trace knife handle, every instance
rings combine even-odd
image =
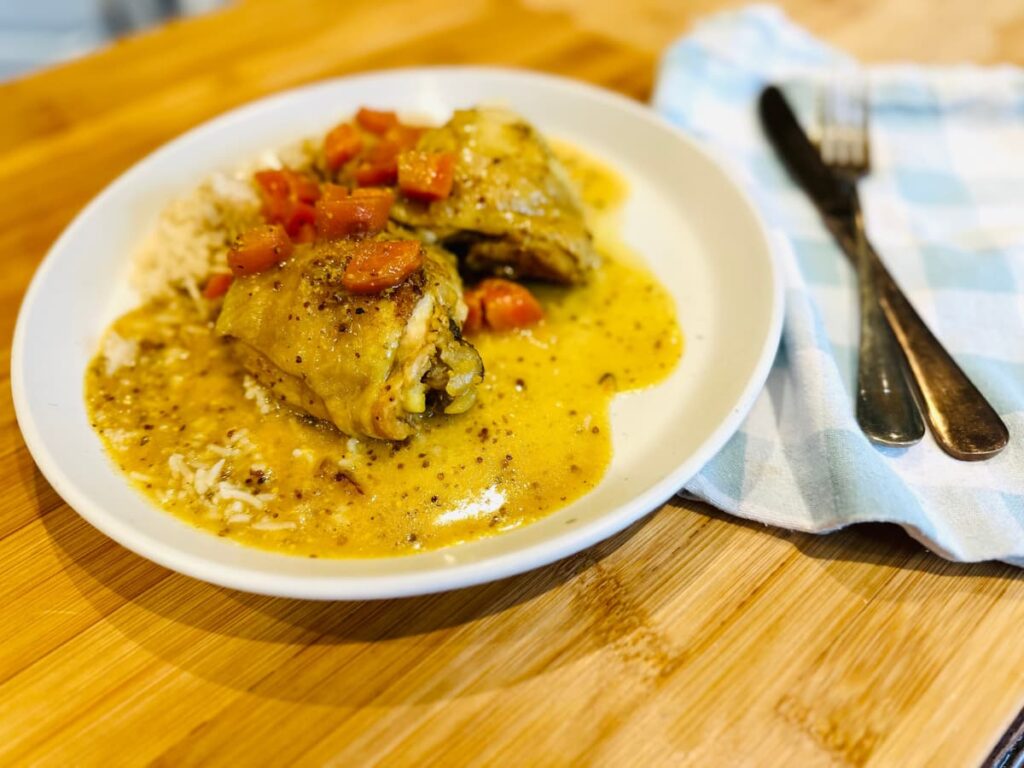
[[[925,404],[926,415],[938,444],[953,457],[962,460],[985,460],[997,454],[1008,444],[1009,433],[1005,424],[994,409],[928,328],[875,254],[881,306],[905,355]]]
[[[912,384],[901,353],[879,301],[875,263],[869,251],[859,204],[855,202],[855,221],[856,259],[860,312],[860,327],[857,376],[856,419],[864,434],[875,443],[894,446],[906,446],[919,442],[925,433],[925,424],[912,390]]]
[[[998,454],[1009,442],[1009,431],[998,414],[930,330],[903,293],[869,242],[865,238],[865,251],[873,266],[880,305],[909,366],[924,405],[925,414],[939,447],[958,460],[985,460]],[[833,219],[827,223],[849,257],[856,259],[857,252],[851,221]]]

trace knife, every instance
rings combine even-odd
[[[851,222],[857,246],[853,261],[856,265],[860,318],[855,397],[855,417],[863,433],[873,442],[891,446],[907,446],[917,443],[925,434],[925,423],[916,400],[903,357],[879,302],[874,265],[867,251],[856,185],[851,177],[834,173],[821,160],[818,151],[807,138],[779,90],[769,87],[761,98],[761,111],[766,129],[791,173],[808,192],[832,232]]]
[[[998,454],[1008,444],[1009,432],[997,413],[931,332],[900,289],[870,244],[865,242],[865,255],[871,260],[878,299],[916,383],[932,433],[942,449],[955,458],[963,460],[983,460]],[[759,113],[765,132],[784,165],[814,203],[827,227],[845,254],[856,264],[858,255],[854,224],[856,198],[843,180],[828,168],[800,125],[781,91],[774,85],[763,90],[759,100]]]

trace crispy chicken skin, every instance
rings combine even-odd
[[[503,109],[470,109],[455,112],[448,124],[423,134],[417,148],[426,151],[450,151],[456,154],[454,185],[450,197],[430,203],[401,199],[392,210],[393,219],[431,238],[436,238],[465,254],[465,266],[474,271],[495,273],[508,277],[533,277],[571,284],[582,282],[598,261],[579,201],[573,193],[563,170],[540,134],[520,117]]]
[[[284,403],[330,422],[346,434],[392,440],[404,440],[418,428],[418,415],[434,409],[451,414],[464,412],[474,403],[484,369],[476,349],[461,339],[460,330],[466,311],[453,256],[437,247],[425,246],[424,266],[399,285],[374,295],[352,295],[342,287],[341,278],[356,242],[349,240],[335,240],[298,247],[291,259],[278,267],[236,280],[228,291],[216,326],[219,333],[234,339],[235,352],[258,381]],[[381,239],[394,239],[394,235],[380,235]]]

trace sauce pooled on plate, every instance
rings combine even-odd
[[[624,185],[612,172],[580,153],[561,145],[556,151],[584,199],[602,263],[581,287],[530,284],[544,309],[545,319],[530,329],[471,336],[486,368],[476,404],[465,413],[425,420],[417,433],[403,442],[349,438],[330,425],[279,404],[230,354],[230,342],[217,334],[203,307],[183,292],[158,297],[114,321],[86,376],[86,397],[92,421],[117,465],[157,505],[194,525],[245,544],[298,555],[325,557],[389,556],[442,547],[517,527],[553,512],[588,492],[601,480],[612,454],[608,407],[615,393],[652,385],[669,374],[681,356],[682,340],[670,295],[614,236],[614,218],[624,195]]]

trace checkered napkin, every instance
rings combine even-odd
[[[863,70],[872,90],[872,174],[862,185],[863,205],[871,240],[915,307],[1008,424],[1011,444],[999,456],[982,463],[955,462],[930,437],[907,449],[882,448],[867,442],[853,417],[858,327],[854,273],[826,232],[813,207],[787,175],[761,133],[755,106],[759,90],[768,82],[782,83],[797,105],[810,105],[815,81],[856,63],[794,25],[777,9],[757,6],[708,18],[665,54],[654,99],[656,110],[698,139],[746,185],[777,237],[787,300],[782,344],[766,386],[739,432],[687,486],[686,491],[740,517],[802,531],[823,532],[866,520],[896,522],[926,546],[946,558],[967,561],[998,559],[1024,566],[1024,71],[1010,68],[883,66]]]

